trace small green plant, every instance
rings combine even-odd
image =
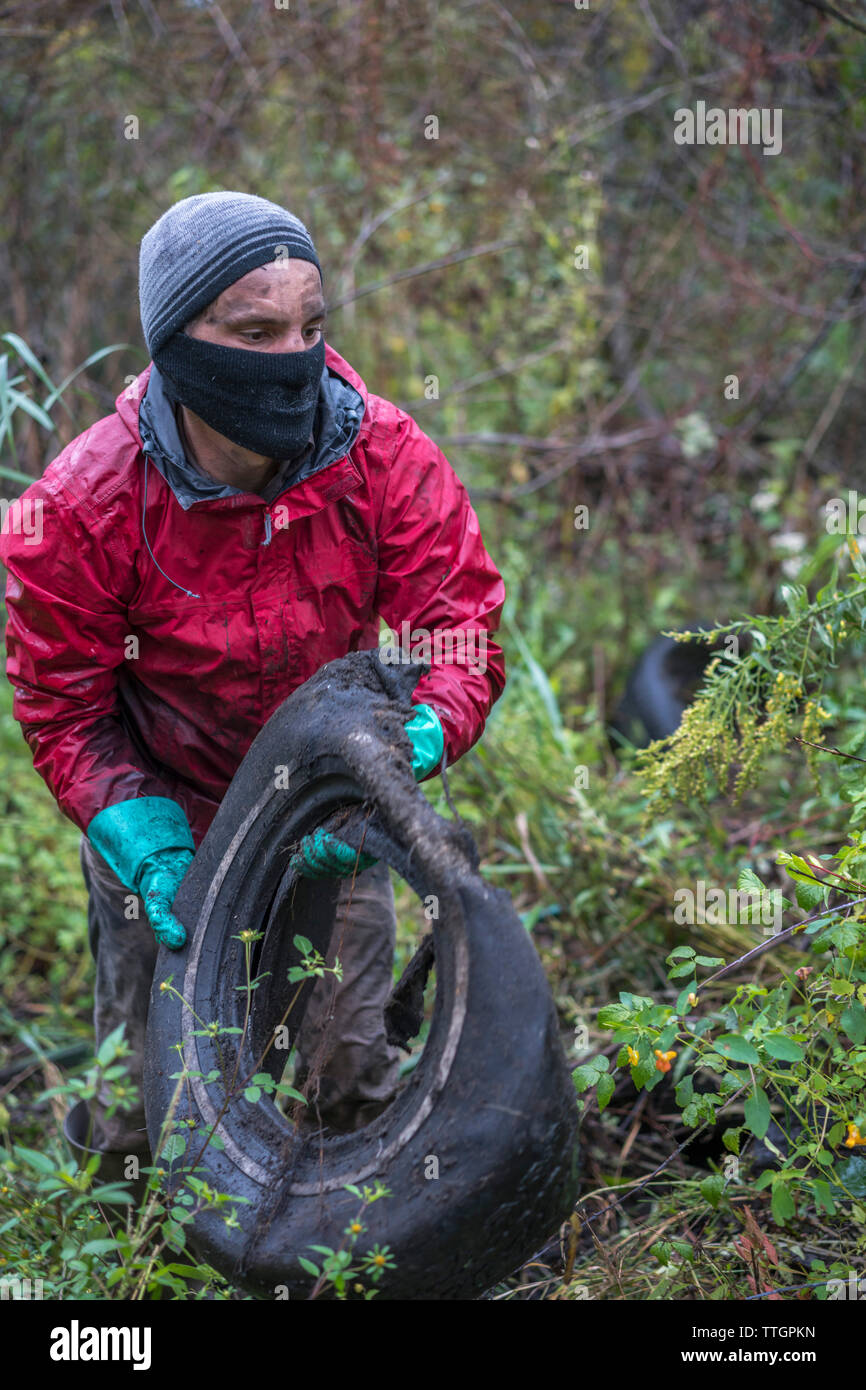
[[[138,1209],[125,1182],[106,1183],[98,1181],[98,1158],[95,1154],[81,1170],[52,1143],[38,1150],[21,1143],[11,1131],[18,1103],[11,1094],[0,1108],[0,1156],[4,1175],[0,1191],[0,1275],[30,1281],[44,1299],[150,1299],[165,1296],[226,1298],[232,1293],[229,1283],[204,1263],[179,1263],[175,1255],[182,1246],[182,1226],[206,1206],[228,1200],[199,1188],[194,1202],[181,1195],[172,1201],[163,1197],[161,1180],[165,1175],[155,1168],[151,1172],[148,1197]],[[129,1081],[125,1060],[130,1053],[120,1027],[103,1041],[93,1063],[82,1077],[74,1077],[43,1092],[38,1101],[108,1100],[106,1115],[135,1103],[138,1096]]]
[[[816,778],[817,753],[823,740],[822,724],[832,716],[820,701],[826,676],[836,667],[840,651],[862,633],[866,619],[866,566],[855,535],[847,536],[847,552],[853,564],[845,587],[839,588],[840,555],[834,555],[832,576],[810,601],[805,584],[787,583],[780,590],[787,612],[779,617],[754,615],[705,631],[668,634],[678,640],[725,644],[709,662],[701,689],[685,711],[676,732],[638,752],[636,763],[642,788],[647,798],[646,821],[669,807],[676,798],[705,800],[711,795],[730,789],[735,801],[756,783],[770,753],[783,748],[795,733],[804,747],[809,766]]]
[[[394,1269],[396,1265],[388,1245],[375,1244],[362,1255],[355,1253],[359,1238],[368,1231],[363,1219],[369,1207],[378,1200],[393,1195],[378,1179],[373,1186],[346,1185],[345,1190],[359,1199],[360,1207],[344,1229],[342,1242],[338,1248],[313,1244],[308,1248],[322,1256],[322,1262],[318,1264],[306,1257],[298,1256],[298,1261],[304,1271],[317,1280],[308,1298],[313,1301],[329,1286],[337,1300],[346,1301],[352,1293],[361,1300],[370,1301],[379,1291],[375,1287],[386,1270]]]
[[[854,1242],[856,1229],[866,1226],[863,1185],[866,1161],[845,1162],[840,1155],[847,1148],[854,1158],[866,1139],[866,884],[848,871],[861,845],[823,859],[780,851],[777,859],[794,882],[796,903],[774,896],[749,869],[740,875],[739,891],[769,900],[786,911],[805,910],[809,914],[726,966],[721,958],[703,956],[684,943],[668,953],[668,977],[678,992],[674,1003],[625,992],[597,1013],[597,1026],[612,1039],[615,1063],[601,1053],[574,1069],[577,1092],[595,1092],[599,1110],[603,1111],[614,1096],[617,1072],[626,1072],[637,1092],[650,1092],[668,1080],[685,1129],[713,1127],[739,1107],[720,1137],[731,1159],[699,1183],[700,1196],[710,1209],[733,1212],[732,1201],[769,1190],[771,1219],[782,1229],[796,1217],[834,1217],[849,1224]],[[800,934],[811,939],[808,965],[800,955],[782,966],[774,983],[759,983],[753,977],[729,988],[722,977],[747,968],[770,947],[782,958],[785,942]],[[755,1178],[740,1172],[739,1158],[744,1136],[761,1142],[776,1160]],[[659,1247],[660,1262],[667,1266],[678,1246]]]
[[[244,944],[246,1010],[242,1028],[196,1018],[195,1036],[215,1039],[220,1064],[205,1076],[184,1066],[173,1076],[177,1084],[156,1145],[144,1199],[137,1208],[125,1182],[99,1183],[95,1154],[80,1171],[68,1157],[31,1148],[18,1141],[10,1131],[17,1102],[12,1094],[0,1108],[0,1155],[5,1179],[0,1187],[0,1277],[38,1280],[42,1297],[130,1299],[232,1297],[231,1284],[205,1264],[183,1259],[189,1230],[203,1210],[217,1210],[229,1227],[238,1225],[236,1205],[245,1199],[218,1192],[200,1174],[200,1159],[209,1145],[222,1148],[218,1127],[230,1104],[241,1097],[254,1104],[264,1096],[282,1096],[305,1105],[301,1092],[261,1070],[239,1076],[239,1059],[249,1025],[252,994],[264,977],[252,977],[252,948],[262,934],[244,930],[235,938]],[[39,1102],[101,1101],[107,1116],[138,1103],[138,1093],[129,1080],[126,1063],[129,1053],[122,1025],[104,1039],[92,1064],[83,1074],[51,1086],[38,1097]],[[193,1075],[224,1091],[217,1121],[201,1139],[195,1135],[196,1121],[177,1113]],[[302,960],[289,971],[289,981],[298,985],[281,1022],[287,1018],[304,982],[330,973],[341,978],[341,963],[329,966],[306,937],[296,936],[293,940]],[[354,1275],[376,1281],[392,1264],[387,1248],[375,1247],[363,1257]],[[234,1067],[220,1049],[221,1038],[238,1037]],[[386,1190],[364,1189],[361,1212]],[[181,999],[169,976],[159,988]],[[127,1210],[126,1219],[109,1215],[109,1205]],[[342,1257],[335,1251],[334,1274]]]

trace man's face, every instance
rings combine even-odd
[[[190,336],[223,346],[281,353],[307,350],[317,345],[324,331],[325,308],[319,272],[313,263],[297,259],[284,259],[254,269],[223,291],[200,316],[186,326],[185,332]]]

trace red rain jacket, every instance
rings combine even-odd
[[[253,738],[285,697],[330,659],[378,644],[379,614],[398,635],[417,630],[478,633],[468,651],[484,650],[485,662],[449,661],[447,640],[412,698],[433,705],[442,721],[449,765],[474,745],[505,682],[502,649],[486,637],[498,628],[505,587],[483,544],[478,521],[465,490],[441,451],[406,412],[370,393],[352,368],[328,346],[326,363],[361,393],[365,409],[358,436],[346,455],[283,491],[274,503],[250,493],[198,501],[185,510],[156,466],[147,466],[147,497],[137,410],[151,367],[116,400],[116,410],[74,440],[23,495],[32,512],[9,511],[0,542],[0,558],[7,567],[7,674],[15,689],[14,713],[34,754],[34,764],[65,813],[83,830],[104,807],[138,796],[167,796],[184,807],[198,845]],[[42,536],[36,544],[29,523],[41,505]]]

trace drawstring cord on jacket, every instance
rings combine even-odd
[[[142,518],[141,520],[143,537],[149,554],[154,564],[161,574],[172,584],[183,592],[187,597],[201,598],[201,595],[195,593],[178,584],[168,576],[156,560],[146,534],[145,523],[148,477],[148,468],[149,458],[145,452],[145,464],[143,498]]]

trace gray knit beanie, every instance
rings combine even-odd
[[[139,281],[140,313],[145,340],[151,356],[174,334],[217,298],[219,293],[250,271],[273,260],[289,257],[310,261],[321,269],[312,239],[301,221],[289,211],[261,197],[235,192],[214,192],[185,198],[168,209],[144,236],[141,243]]]

